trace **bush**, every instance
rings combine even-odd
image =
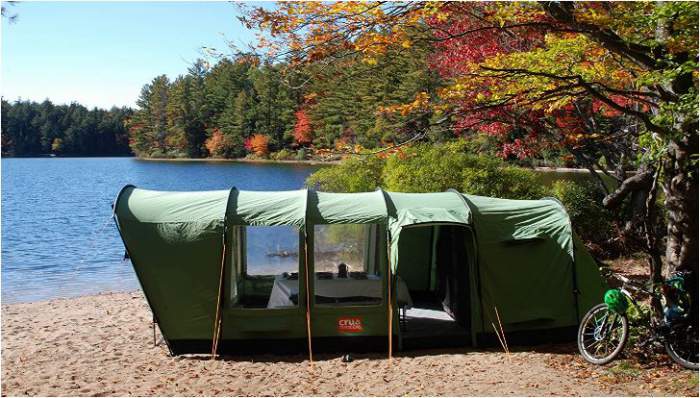
[[[168,151],[167,150],[166,157],[170,158],[179,159],[183,159],[188,157],[187,153],[177,149],[173,149]]]
[[[275,160],[289,160],[293,158],[293,153],[290,151],[286,149],[281,149],[280,151],[274,152],[270,154],[270,159]]]
[[[545,186],[541,184],[535,171],[501,164],[480,158],[475,167],[470,167],[463,169],[462,176],[463,183],[461,187],[462,192],[470,194],[510,199],[539,199],[548,195],[548,191]]]
[[[162,149],[158,148],[155,149],[150,152],[149,158],[166,158],[167,156],[167,155]]]
[[[406,151],[401,155],[394,155],[389,158],[383,174],[387,189],[394,191],[411,192],[438,192],[453,188],[468,194],[514,199],[538,199],[547,195],[547,190],[539,181],[536,172],[506,165],[502,160],[485,156],[466,154],[468,144],[462,140],[448,144],[432,146],[417,146]]]
[[[562,202],[566,209],[572,222],[574,228],[581,238],[585,241],[600,243],[609,239],[612,235],[612,231],[613,215],[601,206],[602,199],[601,195],[593,184],[589,183],[578,183],[568,180],[560,180],[553,183],[552,188],[552,194]]]
[[[549,194],[534,171],[508,166],[499,159],[466,154],[467,145],[463,140],[441,145],[419,145],[405,149],[388,157],[386,162],[375,156],[353,157],[343,161],[338,166],[324,168],[311,175],[307,180],[307,185],[326,191],[343,192],[371,191],[381,186],[388,190],[402,192],[440,192],[452,188],[471,194],[516,199],[538,199]]]
[[[311,188],[323,191],[332,192],[362,192],[373,191],[378,187],[382,186],[381,174],[385,164],[384,160],[374,156],[362,157],[355,156],[342,161],[339,165],[324,167],[320,169],[308,177],[306,181],[306,185]]]
[[[405,149],[401,152],[393,155],[388,158],[383,174],[386,189],[391,191],[408,192],[440,192],[451,188],[458,189],[462,186],[462,172],[464,167],[470,163],[471,157],[466,154],[463,142],[459,141],[447,144],[431,146],[427,145],[419,145]]]

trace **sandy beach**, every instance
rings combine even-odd
[[[2,306],[2,395],[139,396],[164,395],[413,395],[698,395],[697,374],[667,363],[647,369],[631,361],[621,360],[607,367],[592,367],[578,357],[573,344],[529,348],[515,347],[509,356],[495,349],[479,350],[422,351],[398,353],[391,363],[381,353],[359,356],[351,363],[341,363],[340,354],[319,355],[311,368],[305,356],[279,356],[231,357],[215,361],[202,357],[169,357],[165,345],[153,346],[150,313],[141,292],[102,295]]]

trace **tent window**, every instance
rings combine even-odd
[[[383,299],[383,286],[378,258],[378,229],[379,225],[367,224],[333,224],[331,225],[315,225],[314,230],[314,268],[315,272],[314,293],[316,304],[340,306],[347,305],[371,305],[380,304]]]
[[[250,308],[273,308],[296,307],[298,302],[299,241],[300,234],[298,229],[290,226],[242,226],[234,229],[232,236],[235,250],[232,251],[231,265],[230,302],[235,306]]]

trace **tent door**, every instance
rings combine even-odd
[[[397,272],[409,288],[414,307],[401,309],[401,332],[402,340],[404,348],[412,348],[471,345],[470,331],[469,252],[471,237],[471,230],[463,225],[445,224],[433,224],[429,225],[417,225],[402,229],[399,245],[398,267]]]

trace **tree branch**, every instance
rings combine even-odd
[[[608,209],[613,209],[619,206],[630,192],[646,189],[653,183],[654,173],[650,171],[645,171],[628,178],[612,193],[606,196],[603,200],[603,206]]]

